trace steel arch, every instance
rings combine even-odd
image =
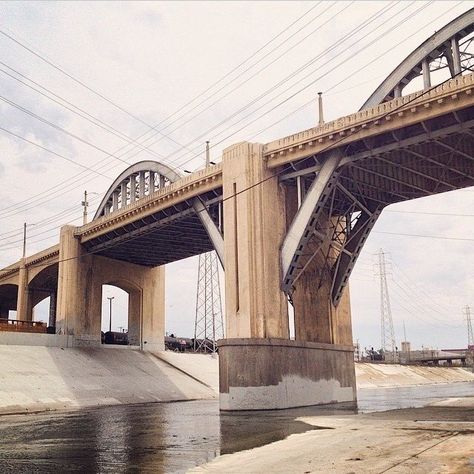
[[[117,207],[119,196],[128,196],[129,201],[133,202],[137,199],[145,195],[145,187],[149,192],[153,192],[156,188],[150,180],[151,173],[163,178],[159,180],[158,189],[165,185],[166,181],[172,183],[180,179],[181,175],[176,171],[166,165],[155,161],[148,160],[136,163],[130,166],[119,175],[111,185],[101,201],[94,216],[94,220],[108,213],[111,208]],[[114,194],[117,195],[117,199],[114,207]],[[148,173],[148,183],[146,183],[146,173]],[[126,197],[124,202],[128,201]],[[136,181],[138,176],[138,182]]]
[[[425,88],[429,88],[430,84],[429,77],[429,66],[432,61],[445,56],[452,77],[461,73],[461,61],[459,47],[459,40],[466,37],[474,31],[474,7],[458,17],[436,32],[405,58],[375,90],[362,106],[361,110],[375,106],[381,103],[392,99],[400,95],[403,88],[415,78],[423,74],[425,79]]]

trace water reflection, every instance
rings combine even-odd
[[[318,428],[296,420],[298,417],[339,415],[354,413],[354,409],[335,407],[312,407],[282,411],[225,413],[219,414],[217,401],[198,401],[194,402],[166,403],[105,407],[74,412],[0,417],[0,473],[65,473],[70,472],[93,473],[183,472],[192,467],[209,461],[218,455],[256,447],[285,438],[289,435]],[[359,392],[359,407],[364,411],[382,410],[420,406],[438,398],[474,394],[474,383],[391,389],[363,390]]]
[[[184,472],[189,468],[209,461],[221,453],[229,453],[262,445],[284,438],[290,434],[304,432],[314,427],[294,420],[299,413],[280,412],[231,415],[227,414],[219,416],[218,404],[214,401],[104,407],[72,413],[5,417],[0,420],[0,471],[15,473],[46,472],[101,472],[105,473],[140,472]]]

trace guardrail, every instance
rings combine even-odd
[[[47,326],[45,322],[30,321],[18,320],[0,319],[0,331],[16,332],[45,333],[47,332]]]

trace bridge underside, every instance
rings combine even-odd
[[[293,165],[293,170],[280,178],[287,185],[298,189],[302,202],[320,177],[322,166],[330,160],[339,159],[339,166],[327,182],[307,226],[300,246],[295,253],[283,282],[283,288],[290,296],[296,282],[315,259],[325,261],[318,288],[324,279],[330,277],[333,304],[337,305],[363,245],[383,208],[391,204],[436,194],[474,185],[474,108],[470,107],[397,130],[354,142],[338,150],[340,159],[332,151],[302,159]]]
[[[89,252],[114,259],[149,267],[155,267],[213,250],[214,247],[200,218],[194,209],[191,202],[185,201],[179,204],[147,216],[90,240],[84,242],[85,249]],[[222,199],[220,190],[218,189],[200,197],[214,222],[218,223],[219,203]]]

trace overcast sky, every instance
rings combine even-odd
[[[85,188],[90,193],[91,213],[115,177],[131,163],[145,159],[160,160],[184,171],[201,168],[205,139],[211,140],[213,161],[220,161],[222,148],[243,140],[265,143],[316,124],[316,93],[323,90],[326,121],[357,111],[368,96],[401,60],[435,31],[474,5],[470,2],[377,2],[0,2],[0,127],[9,131],[0,130],[0,266],[12,263],[21,256],[22,224],[28,222],[28,254],[57,243],[61,224],[81,224],[81,199]],[[437,239],[428,235],[473,239],[474,188],[390,206],[380,218],[366,244],[351,281],[354,338],[364,346],[380,347],[379,279],[374,274],[375,253],[382,247],[390,261],[388,282],[397,342],[403,338],[403,321],[413,346],[465,347],[468,335],[461,308],[474,302],[473,241]],[[197,273],[197,257],[167,266],[167,331],[184,336],[193,335]],[[126,327],[126,295],[114,288],[106,288],[103,296],[115,296],[113,328]],[[313,58],[313,64],[288,80],[288,76]],[[132,141],[141,136],[149,150],[134,145]],[[345,34],[362,25],[349,41],[342,41]],[[427,237],[408,237],[381,232],[416,234]],[[47,151],[16,137],[12,133],[51,150]],[[46,311],[44,303],[35,312],[42,319]],[[102,325],[108,325],[107,310]]]

